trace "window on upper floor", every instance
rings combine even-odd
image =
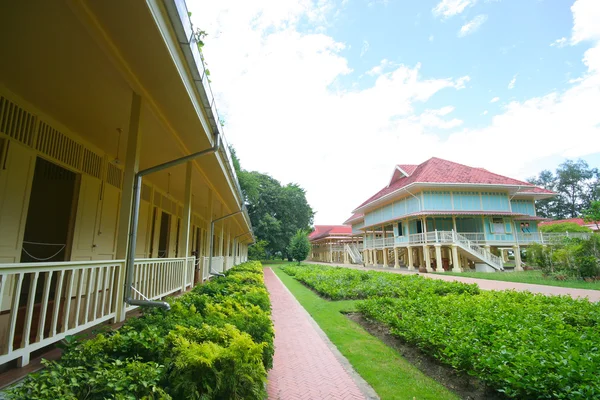
[[[403,226],[402,222],[398,222],[397,226],[398,232],[398,236],[403,236]]]
[[[494,217],[492,218],[491,229],[491,233],[496,234],[502,234],[506,233],[504,221],[505,220],[501,217]]]

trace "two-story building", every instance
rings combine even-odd
[[[107,321],[123,321],[127,312],[148,301],[167,308],[160,298],[187,290],[196,283],[247,259],[247,247],[253,240],[252,230],[209,83],[184,0],[112,1],[85,1],[30,0],[1,2],[0,9],[0,194],[0,368],[12,364],[26,365],[31,357],[65,337]]]
[[[535,201],[552,197],[555,193],[528,183],[493,173],[482,168],[475,168],[438,158],[432,158],[418,165],[397,165],[388,184],[356,208],[352,217],[344,223],[352,225],[353,231],[362,231],[364,236],[363,259],[367,265],[407,266],[409,270],[419,269],[427,272],[462,271],[472,268],[483,271],[503,270],[506,265],[511,265],[517,271],[522,269],[520,248],[534,242],[548,243],[558,239],[561,234],[543,234],[538,232],[537,225],[543,218],[536,216]]]

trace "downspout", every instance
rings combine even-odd
[[[221,145],[221,140],[219,135],[215,135],[215,145],[208,149],[198,152],[140,171],[135,174],[134,180],[132,214],[130,228],[126,262],[126,268],[125,303],[132,305],[155,307],[160,307],[169,310],[170,306],[167,302],[161,301],[139,300],[132,298],[132,287],[134,271],[135,253],[135,249],[137,238],[137,231],[139,219],[140,197],[143,176],[175,166],[195,159],[205,155],[214,153],[218,151]]]
[[[213,245],[214,239],[213,241],[214,233],[214,224],[219,221],[235,215],[243,212],[245,207],[241,207],[243,208],[233,213],[228,214],[211,221],[210,239],[209,258],[209,274],[213,275],[214,276],[220,276],[224,277],[225,275],[221,273],[213,272],[212,267],[213,249]]]

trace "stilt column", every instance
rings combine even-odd
[[[441,245],[437,244],[435,245],[436,261],[436,272],[444,272],[443,266],[442,263],[442,256]]]

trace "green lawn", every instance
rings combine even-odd
[[[586,289],[600,290],[600,281],[592,282],[586,282],[582,280],[568,279],[570,280],[561,281],[551,278],[542,276],[541,271],[524,271],[522,272],[495,272],[491,273],[481,272],[468,272],[460,273],[444,272],[443,275],[450,275],[483,279],[504,281],[544,285],[562,287]]]
[[[397,352],[367,332],[359,325],[344,316],[341,311],[354,311],[356,301],[330,301],[322,299],[312,291],[274,266],[273,270],[317,323],[353,367],[373,388],[382,399],[459,399],[459,397],[434,380],[428,377],[407,361]]]

